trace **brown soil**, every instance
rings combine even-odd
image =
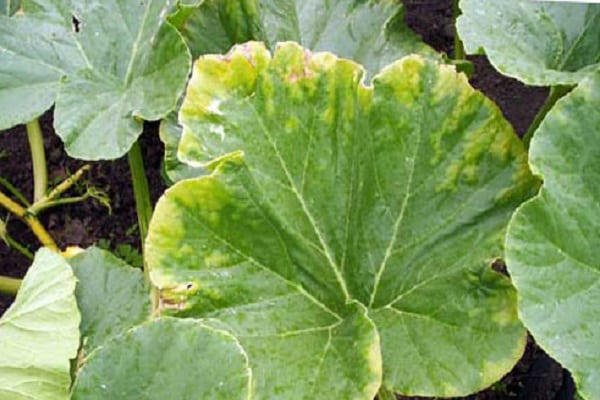
[[[115,161],[91,163],[92,169],[85,179],[95,186],[103,189],[109,194],[113,212],[108,214],[107,209],[92,200],[56,210],[50,210],[42,215],[42,221],[61,247],[72,245],[86,247],[96,243],[101,239],[106,239],[114,249],[119,243],[127,243],[139,249],[137,223],[127,160],[123,158]],[[574,387],[569,373],[549,357],[530,339],[523,358],[507,376],[491,388],[466,398],[481,400],[504,399],[535,400],[573,400]],[[528,87],[512,79],[498,75],[483,56],[468,57],[474,63],[475,72],[471,79],[472,84],[496,102],[520,136],[524,133],[543,102],[548,92],[546,88]],[[453,41],[451,0],[405,0],[407,22],[425,41],[438,50],[452,56]],[[29,199],[32,194],[30,156],[24,127],[20,126],[0,134],[0,176],[6,178],[23,191]],[[60,140],[53,133],[50,111],[42,119],[42,126],[45,133],[44,141],[48,159],[50,181],[63,179],[78,169],[84,163],[67,158]],[[163,147],[158,139],[157,123],[146,125],[141,143],[154,202],[165,188],[160,172]],[[10,249],[0,241],[0,274],[22,278],[31,261]],[[13,218],[8,225],[10,234],[21,243],[30,243],[33,251],[37,245],[35,238],[23,224]],[[8,306],[13,299],[0,295],[0,315]],[[425,398],[411,397],[397,397],[404,400]],[[0,210],[0,218],[5,219],[6,213]]]

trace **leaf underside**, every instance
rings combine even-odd
[[[571,372],[581,395],[587,399],[600,398],[600,313],[600,267],[595,249],[600,245],[600,223],[597,217],[600,213],[600,191],[597,184],[600,174],[600,130],[600,73],[596,73],[579,84],[577,88],[558,102],[541,125],[531,143],[531,162],[533,170],[544,178],[544,186],[537,197],[523,205],[512,218],[507,235],[507,264],[519,295],[519,309],[522,320],[542,347]]]
[[[5,313],[0,320],[0,395],[1,399],[22,400],[38,399],[43,400],[65,400],[69,398],[70,375],[70,360],[76,357],[79,341],[79,327],[80,317],[74,293],[76,280],[70,267],[64,259],[50,250],[43,248],[37,252],[33,263],[26,275],[14,303]]]
[[[212,170],[212,175],[176,183],[159,201],[150,228],[145,255],[160,293],[163,313],[217,319],[240,340],[250,357],[257,398],[373,398],[381,383],[405,394],[452,396],[474,392],[493,383],[511,368],[523,351],[525,333],[516,316],[515,294],[507,279],[491,271],[488,264],[500,254],[506,222],[514,208],[536,188],[536,180],[529,174],[524,149],[496,107],[468,85],[466,78],[450,68],[414,55],[391,65],[374,78],[373,87],[363,86],[361,66],[328,53],[312,53],[291,42],[280,44],[272,57],[263,44],[247,43],[222,56],[204,56],[197,61],[179,117],[185,128],[179,151],[186,161]]]
[[[571,2],[548,2],[521,0],[460,0],[462,14],[457,21],[457,29],[468,53],[477,53],[482,49],[498,71],[530,85],[552,86],[556,85],[575,84],[585,77],[589,73],[600,69],[600,4],[578,4]]]

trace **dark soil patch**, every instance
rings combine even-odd
[[[127,160],[123,158],[115,161],[94,162],[86,180],[91,184],[106,191],[110,197],[113,213],[108,213],[106,208],[91,200],[44,213],[41,219],[61,247],[72,245],[87,247],[105,238],[111,247],[124,243],[139,249],[137,223]],[[516,399],[521,400],[572,400],[574,389],[569,373],[549,357],[530,339],[522,359],[507,376],[491,388],[466,398],[476,400]],[[489,64],[484,56],[468,57],[475,64],[475,72],[470,82],[494,101],[514,127],[517,134],[523,135],[543,102],[548,92],[546,88],[528,87],[515,80],[499,75]],[[451,56],[453,50],[453,37],[451,0],[405,0],[407,23],[433,47]],[[0,175],[10,181],[30,199],[32,194],[30,156],[24,127],[20,126],[0,134]],[[50,111],[42,119],[45,146],[48,158],[50,181],[63,179],[78,169],[84,163],[66,157],[61,141],[53,133]],[[163,147],[158,138],[157,123],[147,124],[141,140],[152,195],[154,202],[165,189],[160,173]],[[22,278],[31,261],[5,246],[0,240],[0,274]],[[37,240],[24,225],[13,218],[8,225],[10,234],[19,241],[37,246]],[[0,295],[0,315],[8,306],[13,299]],[[0,209],[0,218],[6,219],[6,213]],[[404,400],[425,398],[409,397],[397,397]]]
[[[41,215],[41,221],[61,248],[72,246],[88,247],[102,240],[103,244],[114,250],[119,244],[127,244],[136,249],[140,248],[137,220],[128,163],[126,157],[113,161],[87,163],[67,157],[61,140],[52,133],[52,110],[43,116],[41,120],[48,165],[49,182],[59,182],[76,171],[85,164],[90,164],[92,168],[81,181],[81,185],[90,184],[106,192],[110,196],[111,211],[93,199],[63,207],[48,210]],[[0,134],[0,149],[4,152],[0,162],[0,175],[19,188],[28,199],[32,199],[32,177],[31,164],[26,132],[24,126],[19,126]],[[152,197],[155,202],[165,189],[160,173],[163,150],[163,146],[158,137],[158,123],[148,123],[145,127],[141,142]],[[15,277],[22,277],[32,262],[16,251],[9,248],[0,240],[0,274]],[[38,241],[24,224],[15,218],[10,218],[8,225],[9,234],[20,243],[30,244],[33,251],[39,246]],[[6,296],[0,295],[0,315],[13,299]],[[83,193],[82,187],[76,187],[69,194],[76,195]],[[0,218],[6,220],[7,213],[0,209]]]

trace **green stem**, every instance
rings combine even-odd
[[[40,199],[44,196],[47,189],[47,175],[46,160],[42,133],[38,119],[36,118],[26,124],[27,134],[31,153],[32,161],[34,185],[34,202]]]
[[[545,102],[541,108],[536,115],[534,119],[525,133],[522,140],[525,146],[525,148],[529,148],[530,143],[533,136],[535,132],[541,123],[544,119],[546,115],[558,100],[565,95],[571,90],[572,90],[573,86],[553,86],[550,90],[549,94]]]
[[[128,160],[131,173],[139,229],[142,248],[143,251],[152,213],[152,204],[150,196],[149,188],[142,157],[141,146],[137,140],[128,153]],[[150,277],[150,272],[144,257],[143,267],[145,280],[150,287],[150,293],[152,304],[152,315],[156,314],[158,310],[159,300],[159,293],[151,282]]]
[[[14,296],[16,295],[21,285],[22,281],[19,279],[12,278],[4,276],[0,276],[0,293],[7,295]]]
[[[45,195],[35,201],[33,205],[28,208],[28,212],[37,215],[42,209],[48,208],[48,204],[54,202],[58,201],[57,199],[66,191],[74,185],[82,176],[86,172],[90,169],[90,165],[85,165],[77,171],[55,187],[47,196]]]
[[[8,245],[8,246],[17,250],[18,251],[24,256],[30,260],[34,260],[34,255],[24,246],[7,234],[5,234],[2,238]]]
[[[462,60],[466,58],[464,47],[463,43],[459,36],[457,28],[456,21],[458,17],[461,13],[459,6],[459,0],[453,0],[452,8],[453,14],[453,19],[454,41],[454,60]]]
[[[396,396],[395,396],[394,392],[388,389],[384,386],[382,385],[379,390],[378,395],[378,400],[396,400]]]
[[[30,228],[42,244],[44,246],[56,252],[60,252],[60,250],[55,242],[48,232],[35,216],[29,212],[19,204],[14,201],[0,191],[0,205],[16,216],[22,219]]]
[[[7,180],[1,177],[0,178],[0,185],[4,186],[9,192],[25,206],[27,207],[31,204],[29,202],[21,192],[13,185]]]
[[[141,149],[139,142],[135,142],[128,154],[128,160],[132,178],[133,188],[139,227],[142,246],[143,248],[149,225],[152,214],[152,207],[148,183],[145,171]]]
[[[35,209],[35,214],[38,214],[45,210],[55,207],[76,203],[84,201],[90,197],[90,196],[86,194],[81,196],[64,198],[50,201],[50,200],[43,202],[43,204],[39,204]]]

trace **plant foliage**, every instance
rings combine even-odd
[[[507,263],[519,296],[519,309],[522,320],[540,345],[570,371],[583,397],[589,399],[600,398],[600,382],[598,378],[600,351],[600,271],[595,250],[600,243],[600,191],[596,183],[600,177],[600,150],[597,145],[600,141],[600,73],[596,73],[579,84],[575,90],[557,103],[540,127],[531,144],[531,168],[545,180],[540,194],[522,206],[513,217],[507,237]]]
[[[567,2],[549,2],[522,0],[460,0],[460,7],[463,13],[456,23],[458,31],[467,51],[472,54],[483,50],[496,69],[506,75],[514,77],[530,85],[551,86],[577,83],[589,73],[600,69],[600,4],[590,4]]]
[[[4,314],[0,321],[0,398],[15,400],[37,399],[42,400],[65,400],[69,398],[70,376],[70,359],[75,358],[79,344],[79,328],[80,317],[74,293],[76,280],[68,263],[60,256],[49,250],[42,248],[37,253],[33,264],[26,275],[14,303]]]
[[[472,88],[452,69],[413,55],[389,66],[374,78],[372,88],[362,84],[363,68],[329,53],[312,53],[291,42],[280,45],[272,57],[262,44],[248,43],[223,56],[204,56],[197,61],[180,115],[185,130],[179,152],[184,159],[212,170],[212,175],[176,183],[159,202],[151,226],[145,254],[155,284],[160,288],[163,312],[217,319],[240,340],[250,357],[258,397],[273,398],[323,397],[325,390],[339,398],[373,398],[381,383],[401,393],[451,396],[473,392],[494,382],[511,368],[524,349],[524,331],[516,316],[515,294],[508,280],[488,268],[491,261],[502,254],[503,229],[514,207],[527,197],[535,181],[528,173],[524,150],[495,106]]]
[[[86,0],[23,0],[22,5],[23,12],[10,18],[0,15],[0,54],[3,60],[0,64],[0,130],[26,122],[40,115],[56,102],[54,124],[57,134],[63,139],[68,154],[81,159],[99,159],[116,158],[126,153],[142,131],[142,120],[156,120],[163,117],[176,106],[176,102],[184,87],[190,66],[190,56],[184,41],[176,30],[166,21],[168,4],[160,0],[144,0],[140,1],[116,0],[97,2]]]
[[[168,318],[161,318],[132,329],[93,352],[78,376],[72,396],[72,400],[128,400],[132,399],[147,400],[181,399],[250,400],[250,373],[247,356],[234,337],[226,332],[214,329],[192,319],[184,320]]]

